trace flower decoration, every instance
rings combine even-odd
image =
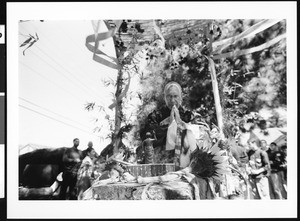
[[[173,70],[178,68],[179,67],[179,63],[174,61],[170,64],[170,70]]]
[[[188,52],[186,51],[181,51],[181,53],[180,54],[182,58],[185,58],[188,54]]]
[[[189,46],[185,44],[182,44],[181,49],[183,52],[188,52],[189,50]]]
[[[267,125],[268,125],[266,120],[257,112],[251,112],[248,114],[244,115],[244,116],[239,122],[239,128],[244,132],[249,132],[255,128],[255,127],[259,127],[261,129],[261,133],[265,134],[263,135],[268,135]]]
[[[206,60],[205,55],[207,55],[208,50],[207,45],[209,40],[203,35],[197,34],[197,38],[188,38],[192,39],[187,41],[187,38],[172,38],[167,40],[165,44],[161,39],[156,39],[145,48],[143,52],[145,56],[139,60],[145,60],[147,64],[145,68],[147,72],[159,74],[164,74],[165,77],[169,79],[178,74],[186,74],[189,70],[194,73],[198,73],[204,70],[204,67],[207,61]],[[190,36],[193,33],[189,33]]]
[[[229,157],[225,156],[225,151],[220,149],[218,146],[218,143],[214,144],[209,150],[198,148],[192,153],[192,158],[190,166],[192,169],[192,173],[197,176],[204,178],[214,179],[219,180],[221,180],[225,177],[221,176],[229,172],[228,165],[228,158]]]
[[[160,39],[157,39],[149,45],[148,44],[145,48],[146,57],[145,59],[149,61],[155,58],[164,58],[166,55],[165,47]]]

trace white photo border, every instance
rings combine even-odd
[[[133,218],[292,218],[297,217],[297,124],[297,90],[297,57],[296,8],[297,2],[257,2],[91,2],[85,3],[75,2],[19,3],[11,2],[7,3],[7,97],[7,155],[7,218]],[[270,201],[244,200],[246,201],[232,200],[219,201],[213,200],[187,201],[68,201],[18,201],[18,194],[18,115],[18,20],[91,20],[100,19],[152,19],[157,18],[166,19],[241,19],[254,18],[258,19],[273,18],[287,19],[287,77],[288,85],[287,89],[288,99],[288,160],[289,164],[288,181],[288,199],[279,201],[274,200]]]

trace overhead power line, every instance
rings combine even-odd
[[[34,73],[35,73],[39,76],[50,82],[59,88],[71,95],[77,100],[81,102],[85,102],[84,101],[79,99],[78,96],[65,89],[65,88],[59,85],[55,82],[46,77],[39,72],[35,70],[31,67],[27,65],[20,61],[20,63],[29,69]]]
[[[79,45],[75,42],[73,38],[71,38],[69,34],[65,31],[66,30],[62,28],[64,27],[58,26],[65,35],[70,41],[68,42],[72,42],[73,45],[80,49],[81,49]],[[101,83],[100,78],[92,78],[94,79],[89,79],[92,81],[96,79],[97,79],[98,82],[99,80],[99,84]],[[86,71],[82,69],[82,66],[78,66],[82,71],[82,72]],[[76,50],[75,52],[74,47],[70,47],[73,49],[74,53],[76,53]],[[82,45],[86,50],[86,47],[83,43]]]
[[[71,78],[66,75],[61,71],[59,70],[47,61],[40,56],[38,55],[32,50],[31,53],[34,54],[37,58],[41,60],[50,67],[58,73],[61,73],[63,77],[65,77],[68,81],[66,82],[72,83],[70,82],[74,82]],[[36,48],[38,48],[40,50],[37,46]],[[92,95],[87,95],[90,96]],[[94,96],[93,94],[92,96]]]
[[[73,78],[77,80],[77,84],[80,85],[81,85],[81,87],[84,91],[93,96],[95,96],[91,91],[91,89],[80,81],[76,76],[76,75],[73,74],[68,70],[56,61],[50,56],[40,48],[37,46],[38,49],[45,55],[53,61],[59,66],[67,72],[71,74]],[[76,82],[71,78],[70,78],[62,72],[58,70],[55,68],[58,72],[62,73],[64,77],[71,81]]]
[[[61,123],[70,127],[75,128],[79,130],[94,136],[99,137],[101,136],[98,136],[80,128],[70,124],[54,118],[45,114],[44,114],[40,112],[27,107],[20,104],[18,105],[23,108],[33,112],[40,115],[55,121]]]
[[[90,127],[79,122],[69,118],[60,114],[56,113],[55,112],[50,110],[46,108],[36,104],[21,97],[18,98],[28,103],[40,108],[56,115],[65,119],[81,125],[82,126],[87,127],[85,128],[89,128]]]
[[[85,92],[90,93],[92,96],[96,96],[94,95],[99,93],[100,92],[97,92],[86,85],[72,73],[68,70],[62,65],[58,62],[52,57],[38,46],[36,45],[35,45],[40,51],[54,62],[59,66],[66,71],[71,75],[73,76],[79,86],[80,85],[85,91]],[[41,32],[40,31],[39,35],[44,37],[45,39],[49,39]],[[64,77],[65,77],[71,81],[76,82],[71,79],[69,79],[63,72]],[[95,93],[95,94],[92,93],[92,90]],[[37,29],[33,24],[32,24],[35,28],[36,29]],[[75,69],[76,71],[78,70],[76,69]],[[25,28],[24,29],[27,31]],[[52,41],[47,41],[50,42]],[[62,73],[61,71],[60,73]]]

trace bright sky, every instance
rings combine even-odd
[[[27,39],[29,34],[35,36],[36,32],[40,39],[31,47],[25,51],[25,57],[22,52],[27,46],[19,48],[19,144],[24,145],[31,143],[39,144],[53,147],[72,146],[72,140],[77,136],[80,140],[80,149],[84,149],[87,145],[88,141],[92,140],[98,153],[110,140],[101,140],[99,136],[105,137],[109,130],[103,129],[101,134],[93,133],[93,129],[100,124],[95,123],[94,119],[98,117],[103,120],[104,115],[97,111],[89,112],[83,108],[87,102],[95,102],[103,105],[107,108],[112,102],[113,87],[105,88],[101,80],[110,78],[115,80],[117,75],[117,71],[96,62],[92,59],[93,54],[89,51],[85,45],[85,40],[88,35],[94,34],[93,26],[91,21],[78,20],[70,21],[49,21],[45,20],[44,22],[36,21],[28,21],[19,23],[19,46]],[[100,43],[103,48],[112,55],[114,54],[112,39]],[[105,25],[101,22],[100,27],[100,33],[107,30]]]

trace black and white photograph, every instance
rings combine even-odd
[[[239,2],[235,3],[166,2],[70,3],[7,3],[7,105],[9,110],[7,116],[7,218],[201,218],[292,218],[296,216],[297,185],[296,98],[297,81],[296,52],[296,6],[292,2],[264,3]]]

